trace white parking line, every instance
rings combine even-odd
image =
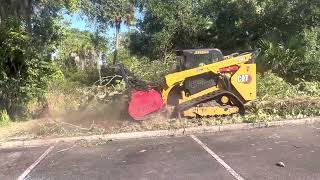
[[[53,150],[54,146],[51,146],[31,165],[16,179],[19,180],[24,180],[28,175],[42,160]]]
[[[190,135],[190,137],[200,145],[204,149],[217,161],[236,179],[239,180],[244,180],[244,178],[242,177],[234,170],[227,164],[215,153],[210,149],[201,141],[195,136],[194,135]]]

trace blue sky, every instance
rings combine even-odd
[[[80,14],[71,14],[73,15],[64,14],[63,16],[64,20],[69,22],[72,29],[73,28],[78,29],[83,31],[85,30],[93,32],[94,30],[93,25],[81,18]],[[113,39],[114,38],[115,30],[114,28],[109,27],[106,33],[106,35],[109,39]],[[139,12],[137,12],[136,11],[135,16],[137,19],[141,19],[143,18],[143,14]],[[129,28],[126,26],[122,26],[121,29],[121,33],[123,33],[128,32]],[[132,27],[130,27],[134,29],[136,28]]]

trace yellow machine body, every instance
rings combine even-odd
[[[223,83],[223,77],[229,79],[231,86],[229,90],[231,92],[243,103],[256,99],[256,65],[253,59],[255,55],[252,51],[247,53],[239,54],[235,56],[224,56],[222,60],[197,67],[169,74],[165,76],[165,86],[162,92],[162,96],[165,103],[168,104],[170,96],[173,90],[178,89],[178,105],[188,103],[212,93],[227,89]],[[238,107],[234,106],[232,102],[228,103],[230,98],[226,96],[219,97],[219,99],[215,100],[221,104],[218,106],[211,105],[207,106],[202,105],[197,107],[191,107],[181,113],[185,116],[190,117],[194,117],[201,116],[199,117],[222,115],[227,115],[236,113],[239,111]],[[203,74],[207,74],[209,73],[214,74],[218,77],[218,82],[216,85],[193,94],[188,94],[184,88],[183,84],[186,79],[198,76]],[[205,51],[193,51],[196,53],[205,53]]]

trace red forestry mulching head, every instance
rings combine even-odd
[[[144,120],[146,116],[159,110],[163,108],[164,104],[161,94],[156,90],[152,88],[148,88],[147,90],[132,90],[129,104],[128,111],[129,114],[135,121]]]
[[[143,81],[134,76],[134,74],[132,73],[123,66],[125,65],[119,64],[118,67],[123,78],[126,84],[126,88],[128,89],[130,98],[129,102],[128,111],[129,114],[134,120],[139,121],[146,119],[146,116],[159,110],[163,108],[164,106],[164,102],[162,98],[161,93],[159,92],[154,88]]]

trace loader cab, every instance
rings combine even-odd
[[[194,68],[206,65],[223,60],[224,57],[222,53],[219,49],[189,49],[191,50],[187,50],[179,51],[177,55],[180,56],[180,71]]]

